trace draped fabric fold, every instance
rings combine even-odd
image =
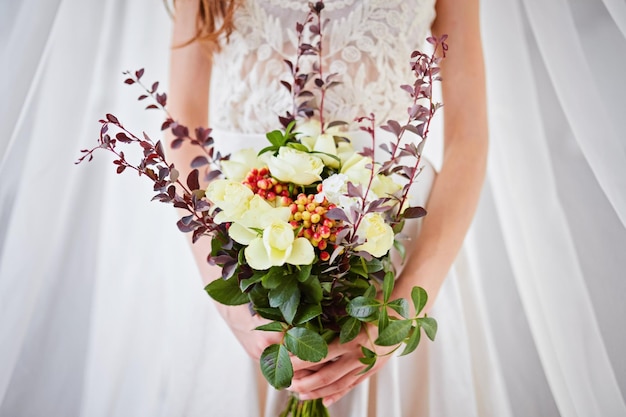
[[[95,145],[101,115],[112,111],[134,129],[156,127],[148,133],[157,138],[160,115],[145,114],[136,103],[136,93],[122,86],[122,71],[145,67],[149,79],[166,81],[170,21],[162,4],[144,0],[27,0],[0,3],[0,124],[4,129],[0,142],[0,416],[139,416],[262,415],[260,398],[254,388],[255,369],[224,323],[208,320],[215,310],[203,292],[184,236],[176,230],[173,210],[150,201],[149,187],[139,178],[115,176],[107,155],[98,155],[91,164],[74,166],[79,150]],[[456,267],[470,271],[469,278],[449,284],[458,299],[458,311],[465,316],[464,355],[474,359],[471,384],[489,389],[492,402],[476,404],[477,415],[488,415],[493,408],[520,417],[531,415],[573,417],[625,415],[626,369],[626,335],[623,330],[626,258],[626,100],[626,5],[618,0],[483,0],[482,21],[487,74],[491,141],[488,176],[478,213]],[[436,341],[427,352],[434,364],[424,374],[451,372],[438,358]],[[430,386],[431,405],[455,395],[449,386]],[[225,368],[242,379],[235,386],[215,383],[215,378],[228,378]],[[456,417],[445,409],[431,409],[432,415]]]

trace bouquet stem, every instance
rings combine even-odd
[[[328,410],[323,404],[322,399],[308,400],[299,400],[296,394],[290,393],[286,409],[278,417],[330,417]]]

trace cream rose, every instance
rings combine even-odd
[[[392,177],[380,174],[375,177],[375,178],[372,184],[371,191],[375,193],[378,197],[382,198],[387,197],[394,194],[403,188],[402,186],[395,181],[394,181]]]
[[[364,243],[356,247],[355,250],[361,250],[369,253],[375,257],[380,257],[385,255],[393,245],[394,239],[394,234],[392,229],[384,220],[380,213],[367,213],[364,217],[357,231],[357,235],[365,239]]]
[[[257,152],[250,148],[246,148],[232,153],[230,159],[221,162],[221,169],[227,179],[242,182],[246,176],[253,168],[261,168],[265,165],[257,156]]]
[[[229,221],[233,221],[241,217],[248,208],[249,203],[254,195],[251,190],[239,182],[230,180],[214,180],[208,187],[206,191],[206,197],[218,207],[223,210],[215,216],[214,220],[217,224]]]
[[[289,223],[281,221],[274,221],[268,227],[264,229],[262,237],[258,237],[251,240],[244,253],[249,266],[256,270],[264,270],[268,269],[272,266],[280,266],[286,263],[294,265],[307,265],[312,263],[315,257],[313,246],[306,238],[295,238],[293,228]]]
[[[361,184],[365,186],[369,183],[371,172],[371,168],[367,166],[372,163],[371,158],[362,156],[356,153],[354,153],[351,157],[346,160],[341,168],[341,173],[346,175],[350,181],[356,185]],[[375,175],[376,173],[379,167],[375,167]]]
[[[271,174],[280,181],[293,183],[299,185],[308,185],[321,180],[321,173],[324,167],[323,161],[318,157],[305,152],[288,147],[281,147],[277,156],[270,156],[265,159],[267,163]]]

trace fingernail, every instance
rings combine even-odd
[[[333,398],[326,398],[322,400],[324,406],[327,407],[331,406],[335,401]]]

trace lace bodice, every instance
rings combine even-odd
[[[325,100],[325,114],[333,119],[351,122],[355,117],[373,112],[381,123],[389,118],[404,119],[409,97],[399,88],[401,84],[413,83],[408,64],[411,51],[422,46],[434,17],[434,0],[326,0],[323,16],[330,20],[324,31],[324,65],[326,73],[341,73],[341,84],[329,90]],[[215,128],[232,132],[261,133],[274,129],[278,126],[277,116],[292,108],[292,102],[288,91],[280,84],[281,80],[292,81],[283,59],[295,60],[297,40],[295,24],[306,16],[308,5],[306,0],[244,0],[235,17],[236,30],[231,36],[230,41],[214,59],[211,90],[210,123]]]

